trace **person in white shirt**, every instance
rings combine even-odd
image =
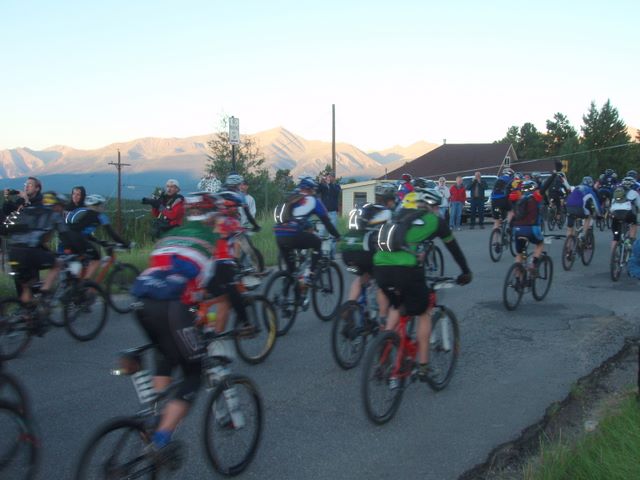
[[[437,190],[442,197],[442,201],[439,210],[439,214],[442,219],[448,220],[449,205],[450,191],[446,184],[446,180],[444,177],[440,177],[438,181]]]
[[[239,190],[244,196],[250,212],[253,217],[255,218],[257,212],[255,199],[247,192],[249,187],[246,181],[243,181],[239,186]],[[241,225],[248,228],[250,224],[243,209],[240,209],[241,219]]]

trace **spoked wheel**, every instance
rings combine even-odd
[[[222,475],[231,476],[237,475],[246,469],[253,459],[259,443],[263,424],[261,399],[256,387],[247,377],[236,375],[230,375],[223,380],[210,397],[207,404],[204,428],[204,441],[207,457],[214,469]]]
[[[549,292],[553,277],[553,264],[551,258],[546,255],[542,255],[539,261],[537,271],[537,276],[533,278],[532,293],[535,300],[540,301],[544,299]]]
[[[557,219],[556,224],[559,229],[563,228],[566,222],[567,217],[566,210],[562,207],[559,211],[559,215]]]
[[[316,314],[322,321],[327,321],[333,318],[342,302],[343,290],[343,276],[338,266],[335,262],[331,261],[317,269],[315,278],[313,279],[312,292],[312,297],[313,307]]]
[[[524,267],[519,263],[514,263],[509,269],[507,273],[503,287],[503,303],[506,309],[510,311],[515,310],[519,304],[525,289],[526,279],[526,272]]]
[[[362,395],[365,411],[370,421],[377,424],[384,424],[394,416],[398,409],[403,395],[405,378],[393,378],[392,375],[398,362],[400,338],[395,332],[387,331],[380,335],[366,356],[362,372]]]
[[[151,436],[144,428],[141,422],[132,418],[115,419],[106,424],[91,438],[83,452],[76,470],[75,480],[98,479],[113,479],[136,478],[155,479],[157,466],[152,456],[146,452],[151,442]]]
[[[580,253],[582,263],[586,266],[590,264],[594,256],[595,244],[593,229],[590,228],[586,233],[582,241],[582,247]]]
[[[502,230],[499,228],[494,228],[490,234],[489,249],[490,257],[493,262],[498,262],[501,258],[503,252],[502,237]]]
[[[555,207],[551,207],[548,209],[547,216],[547,224],[549,231],[553,231],[555,229],[556,225],[556,219],[557,211]]]
[[[65,327],[71,336],[81,341],[88,341],[94,339],[100,332],[106,323],[108,311],[108,301],[105,293],[99,285],[91,281],[83,281],[75,287],[64,307],[64,311]]]
[[[272,304],[276,311],[277,315],[277,336],[285,335],[291,328],[295,320],[298,309],[298,291],[296,279],[290,275],[285,270],[274,274],[270,279],[265,290],[265,295]]]
[[[572,267],[575,260],[576,252],[576,244],[577,240],[574,235],[569,235],[566,239],[562,251],[562,263],[564,270],[569,271]]]
[[[133,283],[140,273],[133,264],[118,264],[109,274],[106,280],[105,287],[109,302],[113,309],[117,312],[123,314],[128,313],[132,310],[131,306],[135,299],[130,292]]]
[[[358,365],[365,351],[367,337],[364,333],[364,316],[360,307],[356,301],[349,300],[340,307],[334,320],[331,337],[332,353],[337,364],[343,369],[347,370],[353,368]]]
[[[623,265],[623,254],[624,246],[622,241],[618,241],[618,243],[612,252],[610,262],[610,273],[612,281],[616,282],[620,277],[622,271]]]
[[[460,346],[460,337],[457,319],[452,311],[444,307],[433,316],[432,332],[431,330],[429,353],[429,362],[430,370],[427,380],[430,387],[435,391],[439,391],[445,388],[452,378],[458,358]]]
[[[444,273],[444,261],[442,252],[440,248],[436,245],[431,245],[427,251],[425,257],[424,263],[425,273],[426,278],[433,277],[442,277]]]
[[[17,357],[21,352],[25,350],[29,343],[31,338],[31,331],[30,326],[32,313],[28,313],[18,298],[9,298],[0,302],[0,359],[7,360]]]
[[[3,478],[15,480],[25,480],[35,478],[39,457],[39,446],[38,441],[30,423],[19,411],[15,406],[0,400],[0,434],[0,473]]]
[[[234,340],[238,354],[247,363],[253,364],[262,363],[272,351],[275,344],[277,325],[277,314],[272,304],[263,296],[245,296],[245,309],[247,317],[247,323],[243,324],[239,322],[236,315],[235,335]]]

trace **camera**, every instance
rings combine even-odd
[[[12,189],[8,189],[7,192],[8,195],[17,195],[21,192],[18,190]]]

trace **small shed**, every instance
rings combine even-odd
[[[375,188],[378,183],[386,183],[379,180],[369,180],[360,182],[345,184],[341,185],[342,193],[342,215],[347,217],[351,210],[357,206],[361,206],[366,203],[375,201]]]

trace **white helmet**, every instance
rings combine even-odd
[[[95,206],[104,204],[106,201],[105,197],[101,195],[97,194],[91,194],[93,195],[88,195],[85,199],[85,205],[88,206]]]

